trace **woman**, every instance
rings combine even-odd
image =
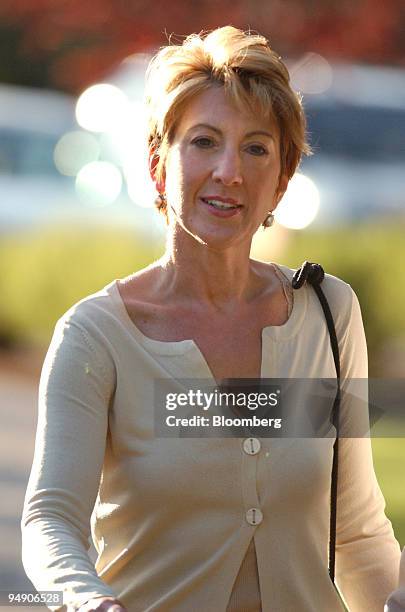
[[[214,384],[230,378],[289,377],[336,377],[325,319],[313,290],[305,286],[292,297],[292,269],[249,259],[252,237],[260,225],[268,226],[306,147],[305,121],[299,99],[291,89],[286,68],[264,38],[224,26],[204,37],[192,35],[182,45],[163,48],[152,62],[148,77],[150,169],[168,225],[167,249],[162,259],[126,279],[115,281],[73,307],[58,323],[44,366],[40,387],[40,412],[35,456],[23,517],[23,557],[26,570],[37,589],[63,589],[66,609],[94,610],[235,612],[264,611],[341,611],[341,601],[328,575],[329,501],[333,438],[314,440],[157,438],[154,434],[154,382],[162,378],[177,392],[184,378],[203,379]],[[337,582],[352,612],[380,611],[397,578],[399,552],[373,471],[369,440],[341,439],[337,527]],[[328,275],[322,285],[333,312],[340,347],[342,379],[367,377],[366,346],[357,297],[346,283]],[[95,502],[91,526],[98,554],[96,570],[87,555],[88,522]]]

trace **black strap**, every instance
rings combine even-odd
[[[324,278],[324,269],[318,264],[306,261],[295,273],[292,280],[292,285],[293,289],[299,289],[306,282],[310,283],[317,295],[323,310],[328,328],[336,371],[337,381],[337,391],[333,406],[332,417],[332,421],[336,429],[336,439],[333,448],[333,457],[331,479],[329,549],[329,576],[334,583],[335,575],[336,524],[337,512],[338,459],[339,443],[339,419],[340,397],[340,361],[339,350],[335,327],[332,314],[326,297],[320,286]]]

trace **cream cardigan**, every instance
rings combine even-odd
[[[65,607],[72,611],[92,597],[105,594],[119,597],[130,612],[225,612],[236,577],[252,538],[255,545],[263,612],[340,612],[340,601],[329,579],[327,564],[332,439],[260,439],[260,451],[253,455],[244,452],[243,439],[171,439],[154,437],[153,381],[158,378],[169,378],[176,392],[179,378],[203,378],[213,381],[209,367],[194,341],[162,342],[145,337],[130,320],[115,282],[75,305],[58,322],[44,365],[40,384],[38,425],[35,454],[22,520],[24,568],[37,590],[63,590]],[[385,514],[383,499],[374,476],[369,439],[341,439],[340,456],[336,580],[352,612],[382,612],[385,599],[396,586],[400,552]],[[313,288],[305,286],[294,294],[294,306],[289,320],[280,327],[266,327],[262,333],[262,377],[336,377],[326,322]],[[367,376],[366,346],[358,300],[348,284],[327,274],[323,286],[333,312],[340,346],[343,378]],[[95,568],[88,556],[89,517],[92,513],[92,533],[98,555]],[[251,525],[251,508],[261,511],[261,523]],[[291,281],[293,270],[278,266]]]

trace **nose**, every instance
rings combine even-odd
[[[212,174],[213,180],[217,183],[221,183],[227,186],[238,185],[243,182],[242,174],[241,161],[239,151],[227,149],[223,151],[221,155],[217,158],[215,167]]]

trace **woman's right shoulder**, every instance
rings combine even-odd
[[[83,364],[85,364],[84,371],[86,375],[100,373],[100,379],[113,385],[115,374],[115,369],[113,345],[115,335],[113,321],[113,309],[111,305],[110,289],[116,281],[113,281],[101,289],[81,299],[72,305],[56,322],[42,368],[40,387],[47,386],[50,381],[58,381],[57,385],[61,386],[61,381],[66,376],[70,376],[69,372],[73,372],[78,380],[83,374]]]
[[[58,319],[55,326],[55,332],[72,328],[80,329],[85,334],[114,339],[118,327],[127,325],[128,310],[133,302],[140,304],[144,302],[151,302],[151,288],[155,285],[155,281],[161,268],[160,262],[156,261],[149,266],[123,278],[116,278],[100,289],[82,298],[75,303],[65,312]]]
[[[130,305],[131,299],[139,302],[148,301],[148,293],[153,282],[153,278],[156,274],[154,264],[123,278],[116,278],[100,289],[80,299],[71,306],[58,319],[55,326],[55,330],[66,330],[73,327],[93,336],[114,336],[117,326],[123,323],[127,324],[127,317],[126,306]]]
[[[60,317],[57,321],[56,326],[62,326],[71,324],[84,325],[99,323],[106,317],[110,316],[114,309],[114,293],[118,280],[115,279],[99,290],[80,299],[71,306]]]

